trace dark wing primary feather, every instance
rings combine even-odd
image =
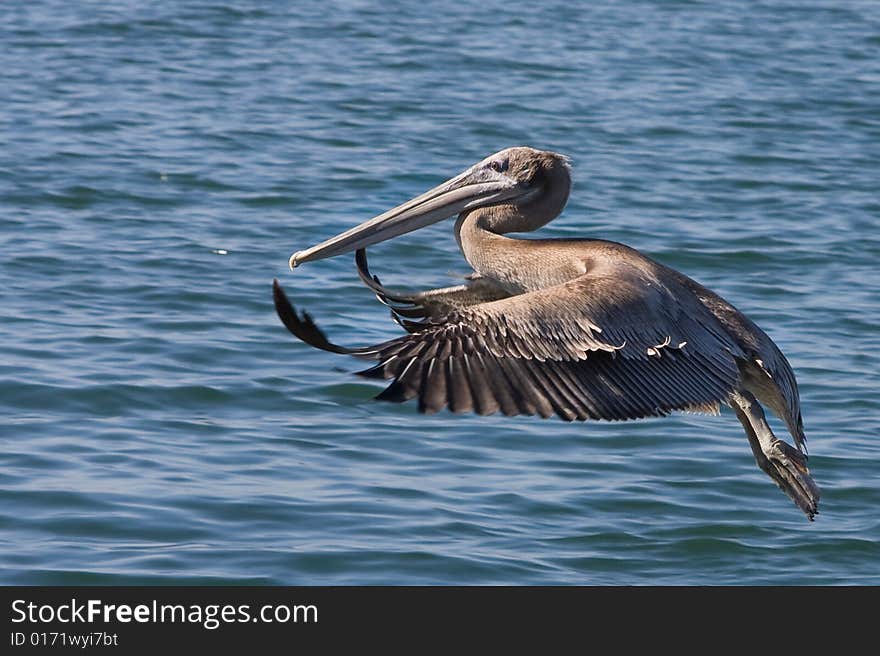
[[[284,322],[294,334],[316,347],[379,361],[362,375],[394,380],[377,398],[396,401],[418,398],[420,411],[433,413],[445,407],[455,412],[556,415],[564,419],[632,419],[679,410],[715,408],[740,382],[735,359],[743,354],[712,316],[693,297],[678,289],[670,290],[637,268],[619,268],[610,275],[586,274],[561,285],[485,303],[451,309],[443,316],[431,316],[422,321],[400,320],[409,334],[374,346],[360,349],[343,349],[329,343],[306,315],[300,320],[276,283],[276,306]]]

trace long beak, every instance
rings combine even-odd
[[[441,220],[482,206],[498,204],[526,194],[528,190],[512,178],[484,167],[476,166],[417,197],[313,247],[294,253],[289,260],[291,270],[302,263],[341,255],[379,243],[429,225]]]

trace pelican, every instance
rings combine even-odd
[[[564,420],[625,420],[667,415],[674,411],[719,413],[721,405],[729,406],[741,422],[757,464],[812,521],[817,511],[820,492],[807,467],[807,450],[796,379],[786,358],[764,331],[724,299],[688,277],[623,244],[597,239],[521,239],[507,234],[534,231],[559,216],[568,199],[571,185],[569,160],[562,154],[515,146],[493,154],[431,190],[315,246],[294,253],[288,261],[291,269],[308,262],[355,252],[360,278],[390,310],[407,334],[372,346],[351,349],[331,343],[307,313],[298,314],[275,279],[273,300],[282,322],[296,337],[314,347],[378,362],[360,375],[393,381],[376,399],[399,402],[417,398],[420,412],[433,413],[445,408],[457,413],[557,416]],[[461,251],[473,271],[462,285],[414,293],[389,291],[368,269],[365,248],[451,217],[456,217],[454,232]],[[785,424],[797,448],[774,436],[761,405],[768,407]]]

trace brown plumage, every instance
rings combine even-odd
[[[742,422],[759,466],[813,519],[820,494],[806,467],[805,444],[796,380],[786,359],[765,333],[726,301],[687,277],[622,244],[599,240],[529,240],[508,238],[505,233],[533,230],[560,214],[570,191],[569,165],[565,157],[528,148],[514,148],[499,152],[435,189],[319,245],[291,256],[291,266],[355,250],[360,277],[390,310],[407,334],[374,346],[351,349],[331,344],[306,313],[299,317],[276,281],[273,293],[279,317],[295,336],[315,347],[377,361],[361,375],[393,381],[377,398],[392,401],[417,399],[420,412],[441,411],[558,416],[565,420],[622,420],[664,415],[674,411],[718,411],[719,404],[731,405]],[[412,294],[390,292],[368,271],[365,247],[456,214],[455,234],[462,251],[475,272],[466,285]],[[785,423],[798,446],[797,450],[774,437],[758,402],[766,403]]]

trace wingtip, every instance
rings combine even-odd
[[[286,295],[277,278],[273,279],[273,299],[276,310],[283,321],[285,314],[294,313],[293,307]]]
[[[288,299],[277,278],[273,280],[273,300],[276,312],[284,326],[292,333],[301,339],[299,332],[301,322],[298,317],[295,309]]]
[[[278,279],[274,277],[272,286],[273,290],[273,299],[276,309],[280,316],[281,312],[279,304],[286,304],[290,307],[290,304],[282,288]]]
[[[351,349],[331,343],[325,334],[317,325],[310,314],[304,310],[299,314],[293,305],[292,305],[277,279],[273,279],[273,298],[276,311],[283,325],[296,337],[305,343],[315,348],[335,353],[363,356],[373,353],[370,349]]]

